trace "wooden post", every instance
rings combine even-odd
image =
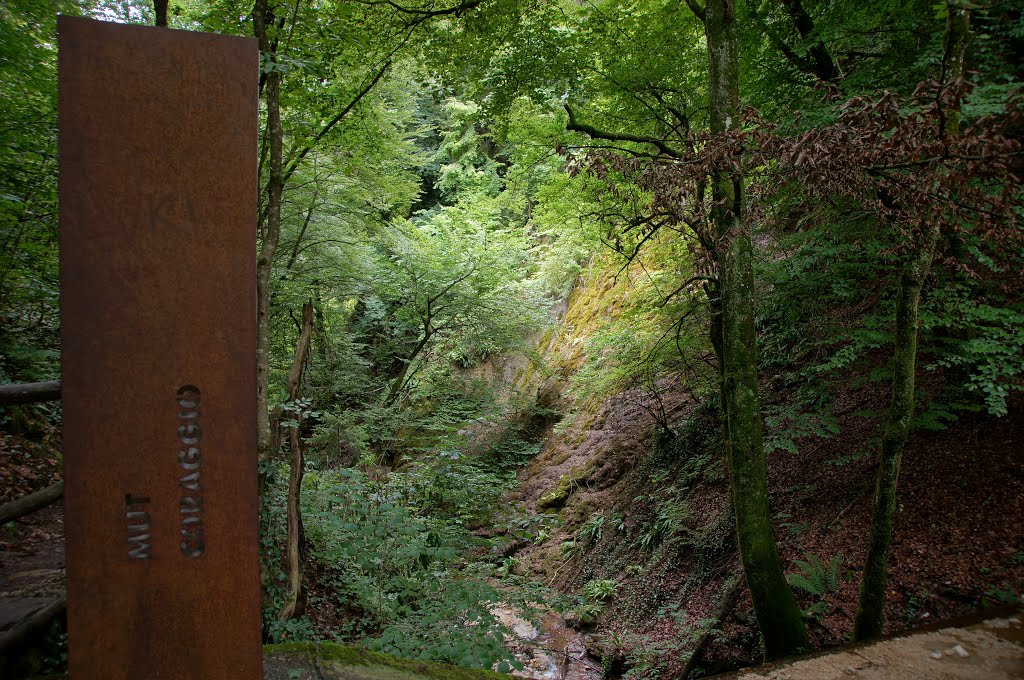
[[[262,677],[255,413],[255,252],[258,49],[255,40],[62,17],[59,21],[61,326],[70,675],[77,680],[166,679],[254,680]]]

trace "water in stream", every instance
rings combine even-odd
[[[565,625],[564,619],[555,612],[545,613],[540,630],[513,609],[505,605],[500,605],[493,610],[499,620],[510,630],[513,636],[508,645],[517,652],[517,657],[524,666],[524,670],[512,672],[515,677],[537,680],[600,680],[602,676],[600,665],[588,656],[582,635]]]

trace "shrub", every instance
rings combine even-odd
[[[435,461],[409,474],[392,474],[385,482],[374,482],[356,470],[347,469],[332,473],[307,472],[304,500],[305,523],[312,556],[325,567],[321,583],[332,590],[343,610],[351,612],[355,620],[348,626],[347,636],[375,650],[414,659],[439,661],[486,669],[503,661],[512,666],[515,658],[502,645],[505,629],[490,612],[500,595],[487,584],[464,576],[458,568],[458,558],[473,540],[463,525],[466,515],[479,501],[463,497],[473,489],[459,493],[441,483],[441,489],[427,489],[428,480],[438,480],[444,463]],[[448,474],[475,474],[455,464]]]
[[[584,595],[590,599],[602,602],[611,598],[616,595],[620,585],[617,581],[610,579],[596,579],[588,582],[584,585],[583,590]]]
[[[412,659],[454,664],[472,668],[488,669],[502,662],[506,671],[511,667],[522,668],[503,646],[505,629],[491,612],[491,606],[497,603],[498,593],[485,584],[465,579],[452,579],[436,573],[419,590],[420,600],[403,604],[400,616],[386,626],[367,646],[372,650]]]

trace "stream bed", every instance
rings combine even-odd
[[[600,664],[588,655],[583,637],[579,632],[568,627],[562,617],[554,611],[548,611],[542,617],[539,629],[512,607],[502,604],[494,608],[493,613],[512,633],[507,645],[515,652],[517,658],[524,666],[523,670],[513,672],[513,676],[533,680],[599,680],[603,677]]]

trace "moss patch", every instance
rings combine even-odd
[[[576,468],[561,476],[555,488],[544,494],[539,500],[537,504],[537,509],[540,513],[545,510],[564,507],[569,497],[576,488],[583,475],[581,470]]]
[[[265,669],[264,680],[387,680],[485,680],[509,677],[490,671],[476,670],[436,663],[415,661],[331,643],[288,643],[264,646]]]

